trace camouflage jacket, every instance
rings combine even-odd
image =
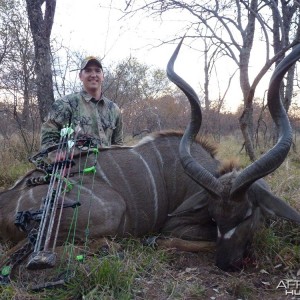
[[[54,102],[51,110],[46,121],[42,124],[41,131],[41,148],[45,149],[54,144],[58,144],[60,137],[60,132],[63,126],[67,126],[70,124],[74,128],[78,125],[82,128],[79,135],[85,135],[93,138],[93,142],[99,146],[122,145],[123,143],[123,125],[121,113],[119,108],[115,103],[103,96],[101,98],[98,102],[93,101],[93,97],[84,91],[80,92],[68,95]]]

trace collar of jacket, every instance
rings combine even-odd
[[[80,92],[85,101],[88,102],[92,100],[93,99],[94,99],[93,97],[84,90],[83,90]],[[104,99],[103,94],[101,94],[101,97],[99,101],[102,101],[103,103]]]

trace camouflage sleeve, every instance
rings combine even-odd
[[[71,112],[70,107],[66,101],[60,100],[56,100],[53,104],[46,121],[42,124],[40,141],[41,145],[41,149],[45,149],[52,145],[57,144],[60,138],[60,132],[63,126],[68,124],[71,116]]]
[[[123,123],[122,116],[121,112],[119,108],[117,108],[116,117],[116,127],[114,130],[112,137],[112,142],[111,140],[112,145],[123,145]]]

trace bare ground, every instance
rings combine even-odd
[[[144,287],[140,295],[136,299],[205,299],[220,299],[224,300],[239,299],[297,299],[285,295],[285,290],[276,288],[280,281],[285,278],[292,278],[293,274],[288,274],[287,271],[279,270],[272,274],[263,269],[259,269],[254,266],[249,265],[244,271],[230,273],[225,272],[214,266],[214,253],[198,253],[198,254],[178,252],[174,254],[174,260],[169,266],[160,276],[144,279],[143,285]]]

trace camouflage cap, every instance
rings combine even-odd
[[[100,58],[95,56],[89,56],[85,58],[84,58],[81,63],[81,67],[80,68],[81,70],[85,68],[89,62],[93,61],[97,63],[101,69],[103,69],[102,66],[102,64]]]

